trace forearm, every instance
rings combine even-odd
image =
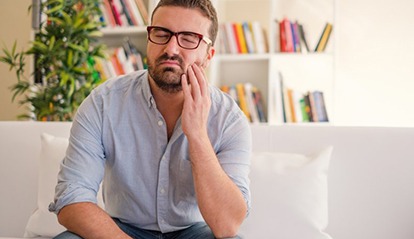
[[[235,236],[246,215],[247,210],[247,206],[242,194],[238,187],[234,184],[221,167],[209,140],[207,136],[189,141],[190,151],[195,189],[200,210],[206,222],[210,227],[217,238]]]
[[[58,215],[59,224],[60,223],[70,231],[77,234],[86,239],[91,238],[118,238],[116,239],[131,238],[123,232],[116,224],[108,214],[95,204],[87,202],[82,203],[77,203],[68,205],[61,209]]]

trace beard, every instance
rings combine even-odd
[[[162,90],[167,93],[176,93],[182,90],[181,81],[181,76],[184,72],[183,65],[183,60],[179,55],[170,56],[166,55],[168,54],[164,54],[158,58],[154,62],[148,57],[148,70],[149,74],[154,81],[157,86]],[[169,67],[159,67],[160,63],[166,60],[171,60],[178,61],[179,65],[180,65],[180,69]]]

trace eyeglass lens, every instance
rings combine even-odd
[[[197,48],[201,40],[201,38],[198,34],[189,32],[184,32],[174,33],[166,29],[155,27],[151,29],[149,33],[149,37],[151,41],[157,44],[167,44],[173,35],[177,36],[178,43],[181,47],[189,49],[193,49]]]

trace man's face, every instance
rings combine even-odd
[[[213,47],[208,46],[206,42],[201,41],[198,48],[191,50],[180,47],[175,36],[172,36],[169,42],[164,45],[158,45],[148,41],[147,52],[149,74],[159,88],[168,93],[174,93],[182,90],[180,81],[182,73],[187,73],[187,68],[194,63],[204,68],[208,66],[209,61],[214,53]],[[202,15],[199,10],[172,6],[165,6],[157,9],[153,17],[152,25],[168,29],[173,32],[179,32],[186,31],[198,33],[204,36],[209,37],[208,31],[211,24],[210,20]]]

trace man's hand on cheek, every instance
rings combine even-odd
[[[181,82],[184,96],[184,100],[183,109],[181,117],[182,123],[182,128],[185,135],[190,139],[195,137],[199,137],[203,134],[207,134],[207,124],[209,112],[211,104],[210,94],[206,77],[205,76],[204,70],[197,65],[193,64],[188,67],[187,73],[181,76]]]

